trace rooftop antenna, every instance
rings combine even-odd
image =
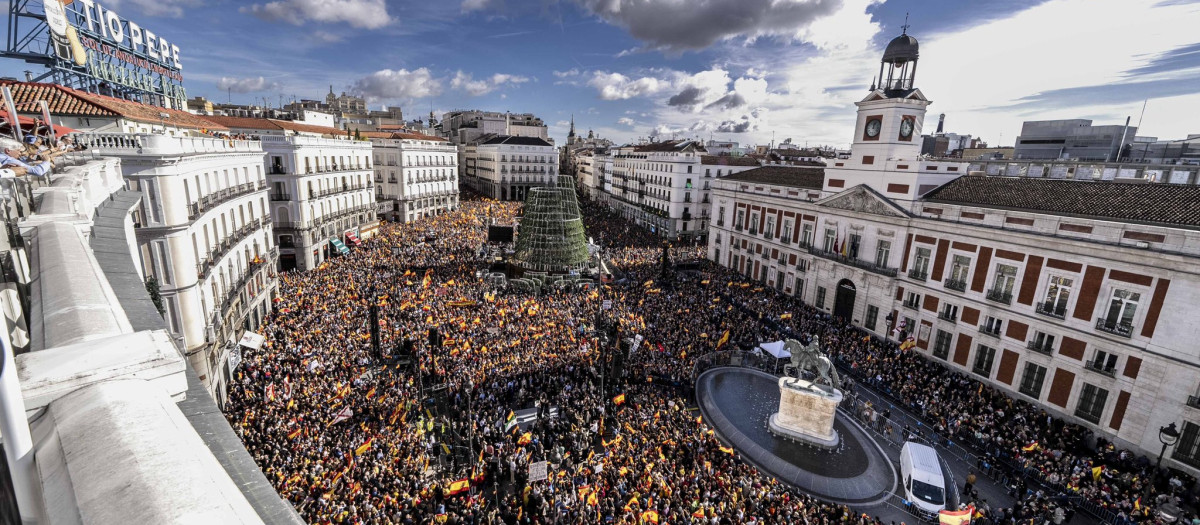
[[[909,13],[907,12],[906,11],[905,22],[901,27],[902,27],[902,35],[906,35],[906,31],[910,26],[908,23]]]

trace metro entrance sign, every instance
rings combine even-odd
[[[9,3],[9,26],[13,31],[3,56],[45,65],[51,70],[35,80],[40,81],[50,76],[55,83],[103,94],[135,99],[147,103],[182,108],[186,102],[179,47],[155,32],[121,16],[98,0],[17,0]]]

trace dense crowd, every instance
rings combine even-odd
[[[534,297],[491,288],[481,276],[487,266],[486,223],[511,221],[520,209],[514,204],[464,199],[459,210],[412,224],[387,224],[355,251],[307,273],[284,273],[262,352],[248,354],[231,387],[226,415],[270,481],[312,523],[809,523],[880,524],[879,519],[808,497],[759,473],[722,444],[693,409],[690,380],[698,359],[717,351],[722,334],[729,334],[728,350],[740,342],[771,340],[787,333],[820,334],[832,355],[852,369],[857,380],[889,393],[932,423],[943,439],[969,441],[998,456],[1010,457],[1041,478],[1112,506],[1138,521],[1147,513],[1131,507],[1148,474],[1116,451],[1089,455],[1083,432],[934,363],[874,340],[723,269],[703,264],[698,273],[660,283],[661,240],[598,207],[583,203],[587,232],[603,245],[602,256],[618,278],[615,284],[580,292],[553,291]],[[637,332],[646,338],[630,356],[621,380],[604,374],[614,353],[598,351],[597,319],[618,324],[623,337]],[[1047,515],[1053,495],[1020,496],[1017,509],[988,509],[992,523],[1016,523]],[[382,365],[372,349],[368,318],[372,303],[378,307],[383,352],[404,357],[405,340],[414,342],[413,365]],[[702,259],[702,245],[672,247],[672,260]],[[530,463],[549,461],[546,481],[528,481]],[[531,408],[539,416],[515,425],[515,411]],[[426,336],[433,327],[442,344],[432,348]],[[1091,477],[1093,463],[1107,466],[1098,478]]]

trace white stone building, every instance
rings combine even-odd
[[[1174,421],[1184,435],[1164,461],[1193,474],[1200,472],[1200,352],[1195,345],[1200,329],[1191,319],[1200,294],[1200,187],[1155,183],[1135,184],[1065,177],[1061,180],[964,174],[966,164],[920,160],[914,151],[928,101],[912,85],[917,49],[915,40],[905,34],[887,46],[883,86],[872,90],[860,104],[851,157],[825,168],[770,166],[717,180],[708,258],[880,336],[899,341],[912,338],[917,352],[1104,436],[1153,456],[1159,453],[1159,429]]]
[[[541,138],[502,135],[494,137],[479,144],[466,146],[465,182],[476,191],[497,200],[512,200],[523,201],[530,188],[556,185],[559,166],[559,152],[552,144]]]
[[[601,183],[607,189],[597,194],[598,199],[633,221],[668,239],[703,238],[707,233],[710,211],[710,189],[714,179],[758,167],[758,163],[751,158],[708,155],[702,143],[688,140],[678,140],[639,145],[630,145],[614,148],[610,152],[613,162]]]
[[[266,155],[263,166],[267,173],[272,219],[280,252],[279,267],[281,271],[313,269],[331,257],[350,252],[350,247],[373,234],[377,227],[374,183],[372,179],[372,143],[365,140],[355,140],[339,129],[288,121],[231,117],[207,117],[235,132],[258,135]]]
[[[408,222],[454,210],[458,207],[459,158],[458,149],[446,139],[429,135],[393,132],[365,132],[361,134],[370,140],[374,148],[374,177],[377,201],[391,203],[383,212],[388,220],[399,222]]]
[[[96,155],[119,158],[128,189],[142,193],[141,208],[134,213],[142,274],[157,280],[165,311],[166,324],[206,388],[221,403],[230,377],[229,354],[245,331],[256,331],[272,307],[271,298],[276,292],[276,261],[279,252],[273,240],[261,142],[197,136],[193,137],[119,133],[83,135],[80,140]]]

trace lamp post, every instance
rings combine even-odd
[[[1147,482],[1143,497],[1149,499],[1151,489],[1154,483],[1154,479],[1158,476],[1158,472],[1161,466],[1161,462],[1168,447],[1176,444],[1181,436],[1180,432],[1177,430],[1175,422],[1171,422],[1168,426],[1160,427],[1158,437],[1162,446],[1156,461],[1155,468]]]

